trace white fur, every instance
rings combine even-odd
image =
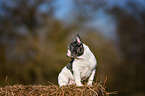
[[[65,54],[69,57],[71,57],[71,51],[69,50],[67,50],[67,54]]]
[[[74,84],[74,83],[78,86],[82,86],[81,80],[82,82],[82,80],[87,78],[89,77],[87,84],[90,85],[92,85],[92,81],[93,81],[96,69],[97,63],[95,56],[93,54],[87,45],[83,44],[84,48],[84,52],[83,55],[79,56],[76,60],[75,58],[72,65],[73,75],[70,70],[65,67],[63,68],[58,77],[58,80],[59,86]]]

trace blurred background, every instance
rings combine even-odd
[[[145,94],[145,51],[145,0],[0,0],[0,86],[4,86],[8,84],[15,84],[19,83],[26,84],[41,84],[48,85],[47,80],[57,85],[57,77],[62,68],[71,60],[66,57],[66,52],[68,44],[72,41],[72,36],[78,33],[81,37],[83,42],[88,45],[96,57],[98,61],[97,72],[95,77],[97,80],[97,82],[104,81],[107,75],[107,82],[106,87],[108,91],[118,91],[118,95],[125,95],[144,96]]]

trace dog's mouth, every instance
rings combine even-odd
[[[67,50],[66,56],[69,58],[77,58],[77,57],[72,55],[70,50]]]
[[[78,57],[72,56],[68,56],[67,54],[65,55],[69,58],[76,58]]]
[[[82,59],[75,56],[71,56],[65,55],[69,58],[74,59]]]

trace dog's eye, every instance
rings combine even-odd
[[[80,45],[80,43],[77,43],[77,45]]]

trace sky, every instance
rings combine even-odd
[[[116,6],[122,9],[127,11],[129,13],[135,15],[134,12],[135,14],[135,10],[129,6],[128,7],[128,2],[133,3],[136,5],[137,9],[136,11],[138,12],[145,11],[145,0],[118,0],[120,1],[116,0],[108,0],[110,1],[106,0],[101,0],[106,3],[106,8],[110,9]],[[55,8],[57,6],[55,13],[55,17],[58,19],[64,19],[64,20],[66,19],[65,16],[70,14],[75,6],[73,0],[56,0],[54,3]],[[97,1],[101,2],[99,0]]]
[[[106,14],[103,8],[101,10],[100,8],[97,12],[96,10],[95,18],[91,18],[93,19],[91,20],[85,24],[83,25],[86,25],[91,28],[99,30],[99,32],[103,35],[108,38],[114,38],[116,37],[115,34],[116,36],[115,32],[116,28],[115,21],[111,15]],[[54,13],[56,18],[59,20],[63,21],[68,23],[75,20],[76,19],[75,14],[76,14],[73,9],[74,9],[75,5],[73,1],[74,0],[57,0],[54,5],[55,6],[57,6],[55,13]],[[111,20],[111,25],[110,23]]]
[[[115,19],[111,14],[107,14],[105,10],[107,9],[111,9],[116,6],[124,10],[135,17],[135,18],[139,19],[140,18],[138,14],[140,12],[144,12],[145,10],[145,0],[100,0],[102,1],[97,0],[100,2],[105,2],[106,4],[107,5],[103,6],[97,10],[96,11],[93,18],[91,18],[91,20],[85,24],[83,24],[100,31],[96,31],[99,32],[103,35],[108,38],[112,38],[116,37],[116,33],[117,23]],[[74,8],[76,7],[74,1],[72,0],[55,0],[52,5],[53,6],[55,10],[54,13],[54,17],[59,20],[63,22],[70,23],[76,20],[77,14],[77,10]],[[16,6],[15,3],[11,2],[11,0],[0,0],[0,15],[4,15],[5,14],[2,8],[1,8],[3,5],[2,1],[3,3],[4,1],[6,5],[12,7],[12,8]],[[47,12],[49,9],[49,7],[46,1],[45,3],[43,3],[38,7],[38,11],[45,12]],[[135,4],[135,6],[137,10],[135,10],[130,6],[128,6],[128,2],[131,3]],[[90,2],[92,1],[94,0],[90,0]],[[31,1],[30,3],[32,3]]]
[[[123,10],[124,10],[135,17],[135,18],[139,19],[138,14],[138,12],[142,12],[145,11],[145,0],[118,0],[120,1],[116,0],[101,0],[106,3],[106,6],[104,6],[98,10],[97,9],[96,13],[94,17],[96,18],[92,18],[92,20],[86,24],[88,26],[92,28],[97,28],[95,29],[100,31],[99,32],[107,38],[112,39],[110,38],[115,39],[117,34],[116,35],[117,22],[114,17],[110,14],[108,14],[104,11],[107,9],[111,9],[116,6],[122,9]],[[75,13],[73,13],[73,8],[74,10],[75,5],[73,1],[74,0],[56,0],[56,3],[55,1],[54,6],[57,6],[55,13],[55,17],[59,20],[66,22],[70,22],[74,20],[75,20]],[[135,10],[130,6],[128,6],[128,2],[131,3],[135,4],[137,8],[137,10]]]

